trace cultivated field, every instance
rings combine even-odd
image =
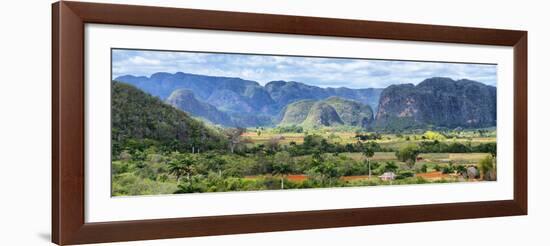
[[[210,151],[199,151],[192,148],[182,152],[176,151],[168,152],[155,146],[137,145],[122,152],[113,163],[113,195],[123,195],[210,192],[341,187],[462,182],[489,181],[496,180],[496,137],[492,131],[437,132],[425,131],[421,133],[393,134],[327,130],[313,130],[301,132],[278,132],[274,129],[241,129],[237,135],[228,134],[229,143],[226,148]]]

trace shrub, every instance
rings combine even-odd
[[[427,165],[425,164],[423,164],[420,169],[420,170],[422,173],[426,173],[427,171]]]
[[[445,140],[446,138],[445,136],[437,132],[431,131],[426,131],[423,136],[423,139],[436,140]]]
[[[413,144],[410,144],[402,148],[395,153],[396,157],[401,161],[405,162],[410,169],[414,166],[417,157],[420,152],[420,150],[417,146]]]
[[[396,179],[403,179],[413,177],[415,175],[414,172],[410,171],[406,170],[408,171],[402,171],[397,174]]]
[[[495,175],[494,174],[493,160],[492,156],[486,156],[485,158],[481,160],[478,164],[479,170],[480,168],[480,173],[484,180],[493,180]]]

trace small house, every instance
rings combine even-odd
[[[386,181],[390,181],[395,179],[396,175],[394,172],[386,172],[382,174],[383,175],[378,176],[381,180]]]

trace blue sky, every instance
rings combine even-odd
[[[453,79],[472,79],[490,85],[496,85],[497,78],[496,65],[425,62],[397,61],[357,59],[325,58],[279,56],[203,53],[189,52],[127,50],[113,49],[112,64],[113,78],[123,75],[148,76],[157,72],[167,72],[171,73],[180,72],[216,76],[239,77],[245,79],[256,81],[263,85],[270,81],[278,80],[295,81],[322,87],[375,88],[387,87],[392,84],[412,83],[417,84],[426,78],[435,77],[449,77]]]

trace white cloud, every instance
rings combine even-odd
[[[158,65],[162,62],[159,60],[148,59],[140,56],[134,56],[136,57],[131,57],[129,60],[130,63],[136,65]]]
[[[496,65],[465,64],[453,63],[423,62],[352,59],[253,55],[180,52],[149,51],[133,50],[113,50],[113,77],[128,74],[139,76],[148,76],[157,72],[183,72],[216,76],[239,77],[245,79],[257,81],[262,84],[275,80],[291,80],[324,87],[347,87],[352,88],[385,87],[391,84],[402,83],[411,83],[416,84],[429,77],[449,77],[455,79],[469,79],[492,85],[496,85]]]

